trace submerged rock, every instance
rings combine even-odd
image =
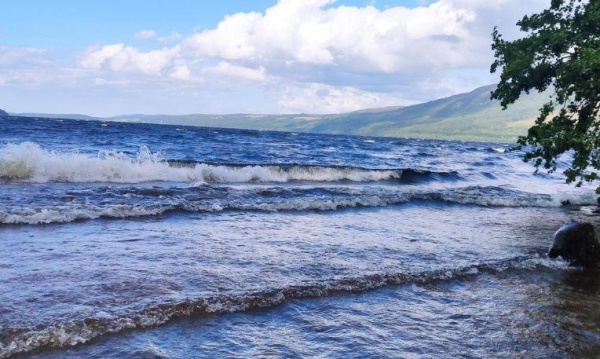
[[[590,266],[597,265],[600,261],[600,246],[593,225],[589,223],[581,223],[571,220],[558,229],[554,236],[554,242],[548,253],[549,258],[556,258],[559,256],[568,261],[573,265]]]

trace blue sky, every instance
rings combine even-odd
[[[277,1],[256,0],[250,1],[228,0],[211,1],[183,0],[172,1],[162,0],[126,0],[122,1],[112,0],[37,0],[15,1],[9,0],[2,4],[0,31],[0,43],[5,46],[41,46],[57,50],[76,51],[94,42],[111,43],[129,40],[141,29],[152,29],[158,33],[168,34],[175,31],[181,34],[189,34],[199,30],[215,27],[225,16],[241,12],[263,11],[274,5]],[[348,0],[337,2],[337,5],[364,7],[370,5],[382,9],[398,6],[415,7],[427,4],[427,0],[390,0],[386,1]]]
[[[217,113],[326,113],[350,111],[370,107],[412,104],[466,91],[496,81],[488,72],[491,61],[490,34],[494,25],[498,25],[503,33],[515,34],[515,22],[525,14],[539,11],[548,5],[549,0],[430,0],[351,0],[209,1],[187,0],[121,0],[29,0],[2,2],[0,14],[0,108],[13,112],[80,113],[98,116],[138,113],[154,114]]]

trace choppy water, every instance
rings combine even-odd
[[[263,132],[136,124],[9,118],[0,121],[0,356],[105,358],[140,357],[172,358],[211,357],[538,357],[594,356],[600,348],[600,272],[573,268],[545,257],[555,230],[569,218],[598,222],[589,211],[596,202],[592,187],[576,188],[563,184],[560,175],[535,174],[505,145]]]

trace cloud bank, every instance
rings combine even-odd
[[[196,93],[194,105],[187,105],[184,112],[264,112],[290,112],[327,113],[357,110],[361,108],[415,103],[467,90],[493,81],[489,74],[489,66],[492,60],[490,47],[492,27],[496,24],[507,36],[514,36],[515,22],[524,15],[539,11],[548,6],[549,0],[488,0],[441,0],[432,4],[415,8],[394,7],[381,10],[373,6],[355,7],[338,4],[335,0],[281,0],[263,12],[237,13],[226,17],[215,27],[184,36],[175,33],[161,35],[150,29],[144,29],[133,36],[137,40],[154,42],[158,47],[150,49],[123,43],[94,45],[82,52],[74,65],[64,65],[60,70],[69,72],[78,84],[92,83],[97,87],[117,86],[130,94],[151,91],[160,85],[162,95],[192,99],[189,94]],[[19,57],[0,47],[0,65],[15,62]],[[237,95],[252,98],[254,108],[248,108],[247,101],[236,101]],[[0,72],[0,84],[12,81]],[[149,112],[142,108],[135,111]]]

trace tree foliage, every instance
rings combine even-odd
[[[572,152],[572,160],[568,169],[564,172],[568,183],[576,181],[578,185],[585,181],[592,181],[599,178],[600,162],[600,123],[598,113],[600,106],[600,0],[552,0],[550,7],[540,13],[523,17],[517,24],[527,36],[513,41],[504,40],[498,29],[494,27],[492,48],[495,53],[495,60],[490,67],[492,73],[501,69],[500,82],[490,97],[499,100],[503,109],[518,100],[520,96],[533,90],[542,91],[550,90],[549,99],[542,107],[534,125],[530,128],[526,136],[519,137],[518,142],[521,148],[526,148],[524,161],[533,161],[537,171],[541,167],[551,172],[557,170],[557,161],[563,153]]]

